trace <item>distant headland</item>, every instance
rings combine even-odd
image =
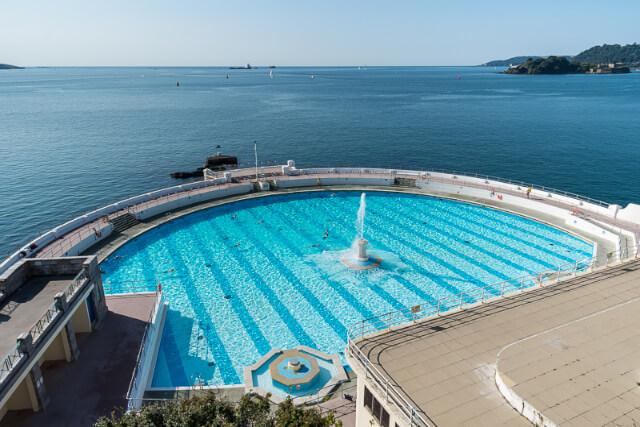
[[[614,64],[618,66],[624,66],[632,68],[640,68],[640,45],[635,43],[622,46],[618,44],[610,45],[594,46],[574,56],[564,56],[568,61],[579,63],[602,64]],[[495,60],[479,65],[487,67],[490,66],[496,67],[500,66],[505,67],[510,67],[519,65],[525,62],[545,57],[529,55],[531,56],[518,56],[503,60]]]
[[[24,67],[21,67],[8,64],[0,64],[0,70],[13,69],[24,69]]]
[[[629,67],[623,66],[618,66],[614,63],[608,64],[598,64],[570,61],[565,57],[550,56],[546,58],[531,59],[517,66],[513,66],[502,72],[505,74],[617,74],[630,73]]]
[[[634,43],[622,46],[617,44],[611,45],[594,46],[574,56],[551,56],[547,57],[533,56],[518,56],[503,60],[490,61],[480,66],[511,67],[502,73],[509,74],[614,74],[629,73],[631,68],[640,68],[640,45]]]

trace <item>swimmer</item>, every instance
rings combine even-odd
[[[113,257],[115,258],[113,259],[117,260],[122,258],[122,256],[117,255]]]
[[[320,246],[320,244],[317,244],[309,246],[311,248]]]
[[[237,215],[238,214],[234,214],[231,218],[232,219],[236,219]]]
[[[240,242],[239,242],[234,246],[232,247],[239,247],[240,246]]]
[[[169,270],[163,272],[164,274],[169,273],[175,271],[175,268],[173,268]]]
[[[264,222],[264,220],[260,220],[259,222],[258,220],[258,224],[260,224]]]

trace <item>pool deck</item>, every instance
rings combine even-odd
[[[42,366],[42,371],[48,393],[51,399],[45,411],[40,412],[24,411],[11,411],[0,421],[0,426],[91,426],[99,416],[107,415],[117,407],[126,407],[127,403],[125,398],[136,360],[142,335],[155,301],[155,294],[139,294],[137,295],[111,296],[106,297],[109,310],[104,320],[102,329],[89,333],[76,334],[81,357],[75,362],[69,363],[62,361],[45,362]]]
[[[476,305],[361,340],[358,345],[372,362],[421,413],[424,419],[436,425],[467,425],[482,426],[532,424],[510,405],[496,386],[496,366],[507,388],[532,405],[543,417],[536,421],[550,420],[556,424],[582,426],[612,423],[616,425],[637,425],[640,419],[640,334],[637,327],[640,318],[640,259],[630,262],[513,295],[491,302]]]
[[[5,355],[16,346],[18,335],[28,332],[45,313],[50,305],[54,302],[54,296],[58,293],[64,291],[74,277],[73,275],[65,275],[61,276],[38,276],[30,279],[21,286],[0,305],[0,354]]]

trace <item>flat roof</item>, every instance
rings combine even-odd
[[[640,420],[640,353],[640,285],[640,261],[636,260],[550,285],[432,318],[422,322],[362,339],[358,345],[369,359],[422,414],[425,419],[437,425],[532,425],[507,402],[498,389],[495,382],[496,364],[507,386],[557,424],[579,425]]]
[[[4,356],[16,345],[18,335],[29,331],[44,314],[48,308],[54,301],[54,296],[65,289],[73,279],[75,275],[63,275],[61,276],[37,276],[29,279],[4,301],[0,306],[0,355]]]
[[[106,296],[108,311],[100,330],[89,333],[76,333],[80,355],[77,361],[70,363],[63,361],[47,361],[42,366],[44,383],[51,400],[46,409],[40,412],[34,412],[30,410],[9,411],[0,424],[13,426],[72,425],[92,425],[101,416],[109,415],[116,407],[126,408],[127,402],[125,398],[136,361],[143,333],[155,302],[155,294],[135,294],[137,295]]]

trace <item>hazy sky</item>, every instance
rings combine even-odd
[[[217,1],[191,0],[0,0],[0,62],[26,66],[49,65],[240,65],[249,62],[256,65],[472,65],[519,55],[575,54],[596,44],[640,42],[640,0],[532,0],[485,1],[479,0],[424,1],[274,0],[255,1],[235,0]]]

